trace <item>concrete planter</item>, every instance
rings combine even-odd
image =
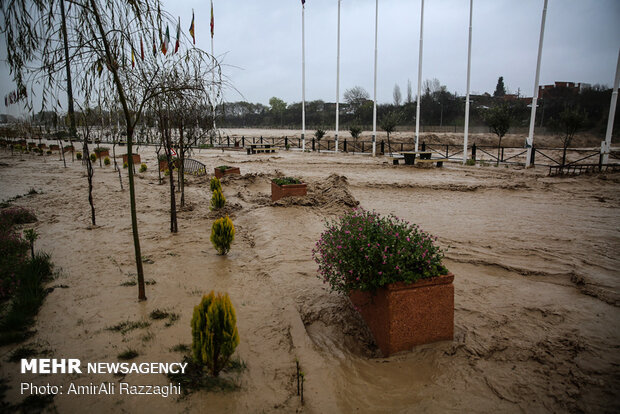
[[[220,179],[226,175],[235,174],[239,175],[240,173],[240,169],[236,167],[233,167],[223,171],[217,168],[214,169],[214,173],[217,178]]]
[[[98,158],[102,158],[109,157],[109,150],[103,150],[97,151],[95,148],[94,152],[97,157]]]
[[[138,165],[138,167],[141,163],[141,158],[139,154],[132,154],[132,157],[134,165]],[[127,154],[123,154],[122,157],[123,161],[123,165],[126,163],[128,163],[128,156]]]
[[[445,340],[452,340],[454,329],[454,298],[453,273],[448,274],[410,284],[402,282],[394,283],[386,286],[373,293],[369,292],[353,291],[349,294],[350,300],[361,314],[371,331],[377,344],[385,356],[410,349],[415,346]]]
[[[272,181],[271,184],[271,197],[272,201],[276,201],[284,197],[297,196],[305,196],[307,193],[307,186],[305,183],[299,184],[292,184],[279,186]]]

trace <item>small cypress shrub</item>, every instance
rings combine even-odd
[[[141,163],[140,169],[140,173],[146,172],[147,170],[147,165],[145,163]]]
[[[111,162],[109,157],[105,157],[104,159],[104,163],[106,166],[110,165]]]
[[[80,152],[76,152],[76,156],[77,160],[81,160],[82,158],[82,153]]]
[[[200,304],[194,308],[191,324],[192,328],[192,351],[193,359],[199,364],[207,366],[213,376],[217,377],[222,369],[226,367],[239,342],[235,311],[228,294],[217,294],[212,291],[209,295],[203,296]]]
[[[91,162],[93,162],[94,163],[97,159],[96,154],[92,153],[91,152],[90,157]]]
[[[213,192],[211,203],[211,208],[212,210],[219,209],[225,206],[226,200],[221,190],[222,189],[215,189]]]
[[[126,162],[123,163],[123,168],[128,168],[128,163]]]
[[[214,190],[218,189],[221,191],[222,189],[220,181],[217,177],[213,177],[210,181],[210,188],[211,192],[216,191]]]
[[[473,159],[467,159],[466,161],[466,165],[468,166],[472,166],[476,164],[476,161]]]
[[[227,254],[234,239],[235,231],[234,225],[228,216],[215,220],[212,226],[212,230],[210,240],[220,255],[224,255]]]

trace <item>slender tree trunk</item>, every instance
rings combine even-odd
[[[109,66],[111,70],[125,116],[127,132],[127,149],[129,169],[128,176],[129,180],[130,200],[130,205],[132,228],[135,256],[138,278],[138,299],[141,301],[146,300],[144,278],[138,228],[136,209],[133,167],[132,147],[133,141],[133,125],[131,117],[131,113],[127,103],[122,83],[118,74],[118,69],[115,62],[106,36],[107,34],[103,27],[97,5],[95,0],[89,0],[104,47]]]
[[[171,149],[172,142],[170,134],[171,134],[170,129],[167,124],[164,128],[165,140],[165,149],[169,174],[170,194],[170,231],[173,233],[177,233],[178,229],[176,209],[176,205],[174,177],[173,169],[174,165],[172,160]]]
[[[92,194],[93,184],[93,179],[94,171],[92,167],[92,163],[90,159],[90,156],[88,148],[88,138],[89,134],[87,132],[84,137],[83,148],[83,159],[86,164],[88,183],[88,197],[89,203],[91,207],[91,221],[93,226],[97,225],[96,224],[96,220],[94,203]]]
[[[59,142],[59,146],[62,159],[65,169],[66,167],[66,162],[65,158],[64,149],[62,142],[63,141],[59,139],[58,142]]]
[[[182,122],[179,131],[180,135],[179,140],[179,154],[180,158],[179,173],[180,191],[181,195],[180,202],[180,206],[183,207],[185,206],[184,181],[184,162],[185,158],[184,137],[183,124]]]
[[[496,165],[498,166],[500,161],[500,157],[501,145],[502,136],[500,136],[499,139],[498,150],[497,161]]]
[[[67,34],[65,13],[64,0],[60,1],[62,31],[63,37],[65,61],[67,84],[68,112],[70,123],[70,137],[76,137],[77,133],[74,111],[72,87],[70,64],[68,44]],[[65,165],[66,168],[66,162]]]

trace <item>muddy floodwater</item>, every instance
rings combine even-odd
[[[5,200],[35,189],[38,193],[17,198],[12,204],[32,208],[38,217],[36,249],[48,252],[60,273],[37,317],[34,334],[26,343],[47,351],[51,358],[77,358],[85,362],[116,362],[118,354],[130,348],[140,353],[134,362],[179,362],[183,355],[170,349],[179,344],[191,344],[190,318],[202,295],[214,290],[228,293],[236,310],[240,340],[236,355],[247,367],[235,376],[241,389],[230,392],[194,392],[187,396],[57,395],[48,409],[63,412],[236,412],[380,413],[451,412],[620,412],[620,173],[561,178],[547,176],[547,168],[474,166],[446,163],[442,169],[394,166],[388,158],[279,150],[276,154],[247,155],[240,151],[200,150],[190,156],[206,165],[210,177],[187,176],[185,206],[179,210],[179,233],[169,233],[169,186],[158,182],[155,151],[141,146],[139,150],[148,172],[136,174],[136,201],[148,301],[137,302],[137,286],[122,286],[136,276],[126,171],[121,169],[122,191],[114,167],[95,165],[94,192],[97,226],[91,226],[85,171],[81,163],[70,161],[65,169],[57,154],[41,157],[0,152],[0,199]],[[327,221],[356,206],[405,219],[438,237],[438,243],[447,250],[445,264],[455,276],[455,340],[427,345],[384,359],[364,324],[346,297],[331,293],[319,278],[311,252]],[[0,373],[10,387],[5,398],[14,404],[24,398],[19,392],[20,383],[83,384],[106,382],[161,385],[170,383],[164,375],[127,374],[123,377],[106,374],[37,375],[19,373],[19,364],[5,361],[19,344],[0,347]],[[217,165],[239,166],[242,174],[221,180],[228,211],[236,228],[236,237],[228,256],[218,256],[209,239],[214,213],[210,211],[209,179]],[[278,176],[296,176],[309,184],[308,197],[270,201],[270,178]],[[149,321],[151,325],[124,334],[105,329],[124,321]],[[148,319],[153,309],[163,309],[180,315],[173,323]],[[304,406],[297,395],[295,360],[305,373]]]

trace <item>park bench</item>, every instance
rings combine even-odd
[[[399,154],[392,154],[387,157],[392,159],[393,166],[394,165],[399,165],[400,160],[404,160],[404,156]]]
[[[252,154],[261,153],[275,153],[276,151],[276,147],[271,144],[250,144],[250,148],[247,148],[247,153],[248,155]]]

